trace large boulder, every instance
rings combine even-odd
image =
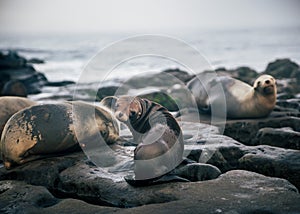
[[[113,212],[119,209],[116,208],[102,207],[89,204],[85,202],[79,200],[73,199],[59,199],[52,195],[46,187],[30,185],[24,182],[9,180],[4,181],[0,181],[0,189],[1,193],[0,198],[0,208],[1,212],[6,213],[102,213]]]
[[[252,171],[263,174],[267,176],[278,177],[287,179],[299,188],[300,188],[300,151],[296,150],[273,147],[265,145],[255,146],[246,146],[226,136],[218,135],[211,135],[205,139],[202,137],[195,139],[185,146],[185,151],[190,159],[194,160],[201,163],[207,163],[216,166],[224,173],[230,170],[241,169]]]
[[[267,145],[284,148],[300,150],[300,132],[295,131],[289,127],[279,128],[274,128],[266,127],[268,128],[263,128],[258,131],[254,139],[253,138],[250,142],[251,145]]]
[[[71,84],[75,83],[73,81],[49,82],[44,74],[35,70],[31,63],[43,63],[43,60],[36,59],[28,60],[21,56],[15,51],[10,50],[7,54],[0,52],[0,95],[19,95],[19,90],[20,86],[16,84],[16,86],[11,83],[9,85],[5,85],[11,81],[17,81],[25,87],[26,94],[35,94],[40,93],[43,86],[62,86]]]
[[[41,91],[41,87],[47,83],[47,79],[44,74],[41,73],[36,71],[33,67],[25,58],[18,55],[17,52],[13,51],[8,51],[8,53],[7,54],[1,53],[0,56],[0,77],[4,77],[7,81],[3,81],[1,91],[5,84],[7,82],[11,80],[17,80],[24,84],[27,93],[30,94],[40,93]]]
[[[289,59],[278,59],[268,64],[266,68],[264,73],[274,76],[276,78],[295,78],[299,72],[299,65]]]
[[[300,117],[286,116],[284,117],[271,117],[259,119],[236,120],[228,120],[226,121],[224,134],[233,138],[240,142],[241,142],[247,145],[253,145],[253,139],[257,138],[257,134],[260,129],[268,127],[269,128],[278,128],[289,127],[293,130],[299,133],[300,129]],[[299,139],[296,134],[295,136],[295,142]]]
[[[239,67],[235,69],[231,69],[227,70],[226,68],[218,68],[215,70],[218,75],[228,75],[234,78],[238,79],[251,85],[253,84],[254,80],[258,77],[258,73],[253,69],[249,67],[243,66],[244,67]]]

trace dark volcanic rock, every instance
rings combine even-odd
[[[185,83],[186,83],[192,79],[196,75],[192,75],[185,71],[183,71],[177,68],[178,69],[169,69],[162,71],[173,76]]]
[[[202,163],[207,163],[215,166],[219,168],[223,172],[230,171],[228,170],[238,169],[239,165],[239,159],[244,156],[247,152],[247,146],[244,145],[236,141],[231,138],[225,136],[212,134],[204,139],[201,135],[198,139],[193,139],[190,143],[185,145],[185,152],[188,158],[197,162]]]
[[[299,188],[300,188],[300,151],[296,150],[278,148],[269,146],[246,146],[228,137],[219,135],[212,135],[206,139],[200,138],[194,140],[196,141],[192,144],[185,145],[185,149],[188,154],[188,158],[201,163],[207,163],[218,167],[223,172],[236,169],[243,169],[260,173],[268,176],[279,177],[287,179]]]
[[[25,65],[24,67],[12,68],[6,68],[0,69],[0,77],[4,76],[8,76],[10,81],[11,80],[18,80],[24,84],[26,88],[28,94],[33,94],[40,93],[41,91],[41,87],[47,83],[47,80],[45,76],[41,73],[36,71],[33,67]]]
[[[163,71],[158,73],[151,73],[147,75],[137,75],[129,79],[125,84],[131,88],[143,88],[152,86],[160,88],[162,87],[165,88],[169,88],[175,85],[176,84],[185,84],[187,80],[191,79],[195,76],[187,73],[187,72],[179,70],[180,69],[173,69],[175,70],[170,69],[170,70]]]
[[[30,162],[20,166],[14,168],[10,170],[6,170],[4,167],[0,168],[0,180],[17,180],[24,181],[30,184],[44,186],[51,189],[55,187],[57,180],[59,177],[59,173],[65,169],[70,167],[80,160],[86,159],[83,153],[77,153],[79,154],[74,154],[66,156],[56,157],[35,161]]]
[[[160,104],[166,108],[170,111],[177,111],[179,110],[177,105],[175,101],[167,93],[157,92],[152,92],[154,93],[150,93],[139,95],[139,97],[148,99],[149,100],[153,101]]]
[[[88,197],[100,200],[104,200],[120,207],[125,206],[134,207],[143,205],[152,204],[151,209],[156,206],[160,207],[164,209],[172,207],[176,204],[181,204],[179,211],[188,208],[200,208],[207,210],[220,206],[221,209],[229,209],[225,204],[231,204],[232,209],[237,209],[238,207],[232,206],[235,200],[241,195],[247,194],[246,198],[241,197],[241,203],[250,198],[253,199],[259,197],[260,193],[266,194],[273,199],[272,194],[276,194],[280,193],[274,185],[277,181],[279,186],[292,192],[300,198],[295,188],[287,182],[283,180],[275,178],[271,179],[254,173],[243,171],[233,171],[226,174],[215,180],[191,183],[173,183],[150,186],[146,187],[134,188],[123,182],[113,182],[110,177],[105,178],[101,178],[101,174],[89,173],[77,173],[75,174],[65,171],[61,175],[63,185],[60,190],[81,196],[81,198]],[[272,204],[270,204],[264,200],[264,205],[271,209],[277,209],[273,200]],[[261,192],[257,194],[256,190],[263,186]],[[226,198],[221,205],[219,204],[222,197]],[[261,202],[255,201],[256,205],[261,204]],[[270,185],[265,179],[271,181]],[[71,177],[76,175],[76,179]],[[254,193],[255,197],[250,195]],[[249,209],[253,208],[251,205]]]
[[[23,182],[8,180],[6,181],[0,181],[0,209],[1,213],[103,213],[112,212],[118,210],[117,208],[102,207],[91,205],[79,200],[73,199],[59,199],[53,196],[45,187],[39,186],[35,186],[27,184]]]
[[[158,73],[153,73],[145,75],[137,75],[122,83],[122,84],[110,86],[104,86],[98,89],[96,101],[101,100],[105,97],[110,96],[117,96],[126,95],[137,96],[151,100],[160,104],[166,108],[170,111],[177,111],[180,109],[190,106],[193,99],[192,99],[190,91],[185,86],[185,81],[193,77],[194,76],[187,73],[187,72],[176,69],[174,70],[168,70]]]
[[[57,87],[65,86],[73,84],[75,84],[75,82],[73,81],[61,81],[57,82],[48,82],[44,85],[46,86]]]
[[[259,75],[256,71],[248,67],[239,67],[235,69],[231,69],[227,70],[226,68],[219,68],[214,71],[216,71],[218,75],[228,75],[234,78],[238,79],[251,85],[252,85],[254,81]]]
[[[21,57],[16,53],[18,52],[12,51],[8,51],[7,55],[1,52],[0,53],[0,68],[16,68],[23,67],[26,63],[26,59],[22,57]]]
[[[274,76],[276,78],[295,78],[299,72],[299,65],[289,59],[278,59],[273,62],[269,63],[266,68],[264,73]]]
[[[287,112],[296,112],[300,113],[300,99],[296,99],[297,98],[293,99],[279,100],[278,100],[276,104],[277,106],[285,108],[286,109],[280,109],[283,110]],[[274,109],[277,110],[279,109]]]
[[[44,60],[36,58],[32,58],[28,60],[27,59],[27,63],[36,64],[43,64],[46,62]]]
[[[299,65],[289,59],[278,59],[273,62],[269,63],[264,73],[269,74],[275,77],[278,81],[278,93],[285,93],[291,96],[296,94],[300,92],[300,69]]]
[[[249,170],[247,171],[252,171],[269,176],[276,177],[284,178],[288,180],[293,184],[300,190],[300,175],[299,171],[300,163],[299,158],[300,160],[300,151],[296,150],[283,149],[267,146],[257,146],[253,148],[249,147],[249,152],[239,159],[239,168]]]
[[[7,180],[8,181],[0,181],[0,209],[2,213],[24,213],[37,212],[39,208],[42,208],[52,206],[60,201],[52,195],[45,187],[29,185],[23,182]]]
[[[247,145],[252,145],[251,143],[252,139],[255,139],[257,132],[262,128],[268,127],[272,128],[276,128],[289,127],[298,132],[300,131],[300,118],[296,117],[289,117],[285,116],[287,117],[271,117],[260,119],[235,120],[227,120],[226,123],[224,134],[233,138]]]
[[[34,63],[43,63],[43,61],[38,59],[27,60],[23,57],[18,55],[16,51],[8,51],[7,55],[1,52],[0,53],[0,92],[3,92],[2,96],[5,95],[19,95],[18,89],[19,87],[12,88],[6,89],[9,87],[5,84],[11,81],[17,81],[23,84],[26,90],[26,94],[36,94],[41,92],[41,88],[46,85],[51,86],[61,86],[75,83],[71,81],[65,81],[52,83],[48,81],[45,75],[40,72],[36,71],[31,64]],[[11,87],[11,83],[9,86]]]
[[[259,213],[264,212],[277,213],[296,212],[300,210],[300,196],[293,184],[300,188],[300,151],[266,146],[246,146],[229,137],[220,135],[216,127],[203,124],[181,122],[185,141],[185,156],[200,163],[188,163],[177,168],[171,174],[183,177],[195,182],[167,182],[160,184],[137,187],[129,185],[124,179],[124,175],[128,174],[128,166],[132,160],[132,156],[128,156],[125,162],[117,163],[116,167],[111,167],[100,168],[89,162],[83,153],[78,153],[29,162],[10,170],[0,168],[0,190],[0,203],[2,211],[6,212],[11,209],[13,213],[17,208],[23,209],[25,213],[44,212],[48,213],[55,212],[65,213],[69,212],[84,213],[89,209],[94,213],[151,213],[155,212],[160,213],[168,212],[185,213],[199,213],[199,209],[204,213],[226,212],[237,213]],[[284,178],[288,180],[262,176],[254,171],[268,176]],[[133,152],[133,148],[125,146],[125,150]],[[20,180],[27,183],[19,183],[11,180]],[[243,169],[249,171],[240,171],[235,169]],[[221,172],[226,174],[219,176]],[[44,187],[30,186],[37,185]],[[212,179],[207,181],[201,180]],[[18,206],[14,207],[17,202]]]
[[[58,199],[52,195],[48,190],[43,187],[29,185],[24,183],[13,181],[4,181],[0,182],[0,189],[2,190],[0,196],[0,208],[2,212],[16,213],[22,210],[22,213],[112,213],[164,213],[168,212],[181,213],[217,213],[221,212],[228,213],[297,213],[300,209],[300,196],[295,187],[285,180],[276,178],[270,178],[255,173],[244,171],[231,171],[221,176],[217,179],[203,182],[162,184],[153,186],[134,188],[123,182],[119,182],[114,185],[107,186],[107,181],[101,182],[101,179],[94,175],[83,175],[83,177],[69,177],[75,185],[80,185],[80,192],[71,192],[72,196],[84,192],[90,192],[90,195],[99,200],[103,198],[109,201],[121,201],[120,206],[128,200],[138,207],[124,209],[91,205],[81,201],[73,199]],[[91,190],[91,186],[96,189],[96,193]],[[65,173],[62,178],[66,182]],[[66,190],[71,188],[67,186]]]
[[[288,127],[284,128],[276,128],[278,129],[270,128],[263,128],[259,130],[255,138],[250,141],[251,146],[252,145],[267,145],[284,148],[300,150],[300,132],[297,132]]]
[[[115,96],[115,94],[120,87],[118,86],[105,86],[107,87],[102,87],[98,89],[97,94],[97,101],[101,101],[104,98],[108,96]]]

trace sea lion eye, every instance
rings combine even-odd
[[[259,80],[257,83],[258,87],[261,83]]]
[[[101,130],[100,132],[103,137],[107,137],[108,136],[108,132],[105,130]]]
[[[135,111],[130,111],[130,115],[128,116],[133,117],[137,114],[136,113]]]

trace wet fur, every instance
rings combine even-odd
[[[126,124],[132,133],[135,141],[138,145],[134,152],[134,158],[136,161],[135,174],[138,179],[143,179],[152,174],[165,174],[168,170],[176,167],[182,160],[183,152],[184,148],[182,135],[180,127],[175,119],[166,108],[154,102],[136,97],[124,96],[116,99],[115,106],[115,117]],[[138,160],[145,160],[143,164],[139,164]],[[144,164],[146,163],[149,159],[149,164]]]

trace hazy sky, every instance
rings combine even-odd
[[[0,31],[14,33],[37,33],[42,32],[46,33],[101,32],[127,32],[150,33],[164,33],[178,31],[183,31],[198,30],[204,28],[211,28],[215,29],[224,28],[240,28],[265,27],[300,26],[300,0],[186,0],[90,0],[4,0],[0,0]]]

